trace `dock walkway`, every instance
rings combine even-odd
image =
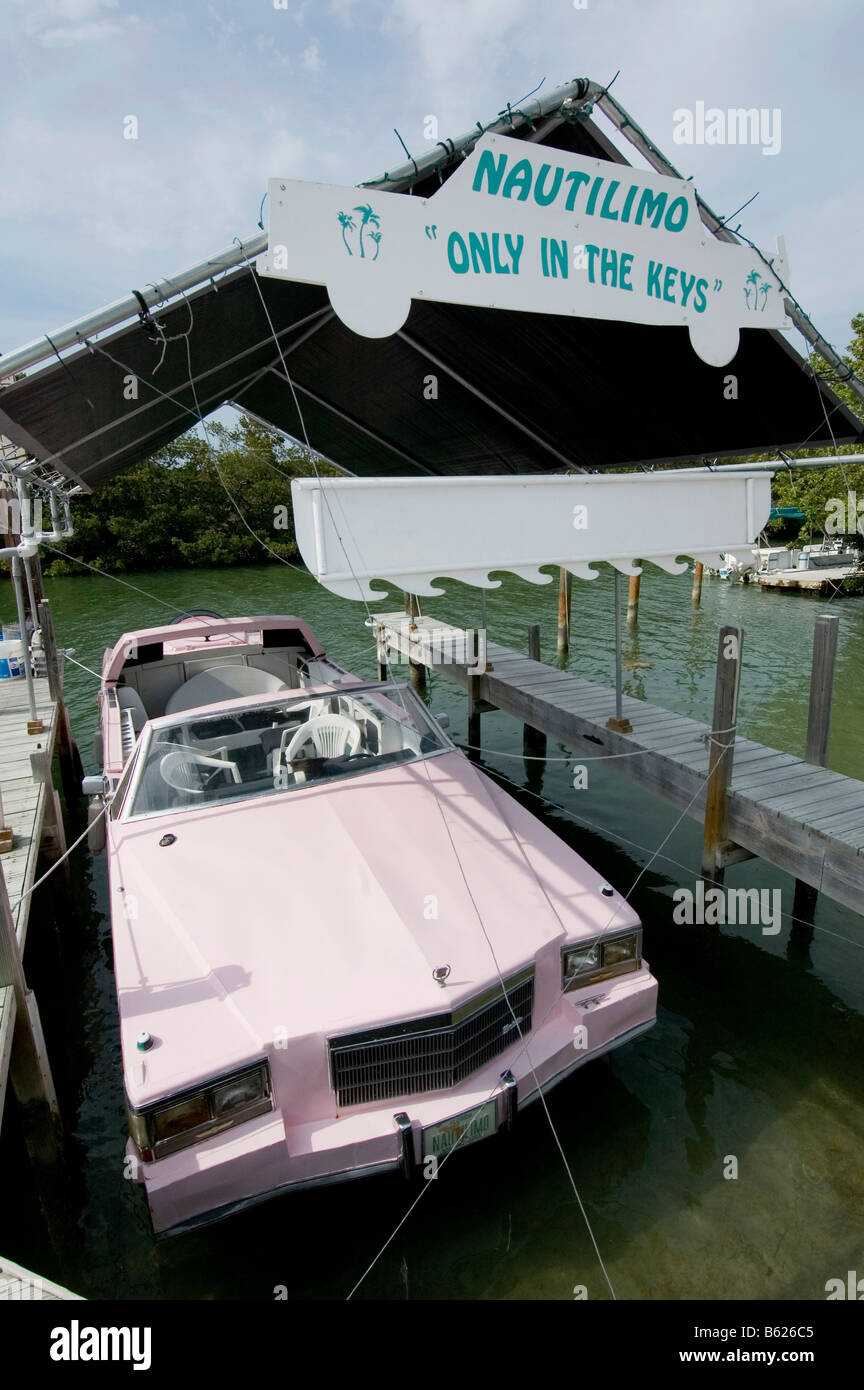
[[[615,691],[489,642],[485,655],[491,669],[471,677],[465,663],[434,660],[434,655],[465,643],[463,631],[429,617],[416,617],[414,633],[409,634],[404,614],[375,614],[375,637],[391,652],[430,666],[471,690],[474,700],[483,700],[588,757],[642,751],[644,755],[610,760],[608,768],[699,820],[704,820],[710,726],[642,701],[624,696],[622,713],[632,724],[632,733],[612,732],[605,724],[615,713]],[[864,782],[806,763],[803,759],[738,736],[734,745],[734,761],[727,807],[727,833],[733,843],[727,863],[757,855],[860,914],[864,903]]]
[[[81,1296],[74,1293],[62,1286],[35,1274],[0,1255],[0,1301],[84,1301]]]
[[[48,679],[35,680],[37,711],[44,724],[44,733],[31,735],[26,732],[29,713],[26,684],[23,679],[0,680],[0,794],[2,798],[3,822],[14,830],[13,848],[0,856],[20,948],[23,953],[27,933],[31,896],[19,901],[35,880],[38,855],[46,824],[54,824],[58,811],[55,793],[45,778],[34,774],[30,760],[32,753],[45,752],[49,771],[57,737],[58,706],[50,697]],[[15,1000],[12,986],[0,987],[0,1123],[3,1113],[15,1018]]]
[[[781,570],[755,576],[759,585],[768,588],[828,595],[843,592],[843,582],[853,574],[848,565],[821,569],[800,570],[796,569]]]

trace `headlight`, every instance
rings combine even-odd
[[[127,1109],[130,1133],[144,1161],[158,1159],[271,1110],[272,1102],[269,1068],[266,1061],[218,1079],[196,1090],[168,1097],[142,1110]]]
[[[563,948],[562,957],[562,987],[565,992],[599,981],[637,970],[641,962],[641,928],[622,935]]]

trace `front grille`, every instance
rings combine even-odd
[[[451,1014],[409,1021],[378,1030],[329,1040],[332,1080],[341,1107],[349,1106],[453,1088],[531,1030],[534,998],[534,967],[506,982],[506,997],[499,986]]]

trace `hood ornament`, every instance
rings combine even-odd
[[[447,965],[433,969],[433,977],[439,985],[443,988],[448,977],[451,972],[451,967]]]

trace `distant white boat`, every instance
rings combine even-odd
[[[819,544],[812,544],[802,547],[794,568],[809,570],[845,567],[850,567],[850,572],[856,568],[860,559],[860,553],[856,548],[849,546],[842,537],[826,538]]]

